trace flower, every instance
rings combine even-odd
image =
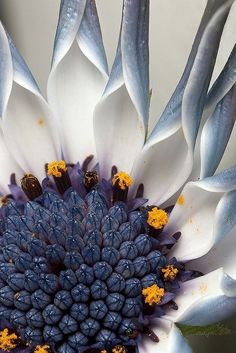
[[[0,72],[1,152],[3,177],[0,181],[2,187],[0,273],[0,348],[6,352],[70,353],[87,351],[122,353],[133,351],[145,352],[156,350],[171,353],[192,351],[175,323],[190,325],[206,325],[223,319],[235,311],[236,295],[234,254],[235,228],[236,166],[216,172],[225,152],[235,121],[235,50],[210,91],[208,90],[222,32],[233,1],[222,6],[218,0],[208,2],[183,75],[166,108],[151,134],[147,136],[150,97],[148,71],[148,32],[149,0],[125,0],[118,50],[109,76],[95,4],[93,0],[63,0],[61,5],[51,71],[48,83],[48,104],[42,97],[30,72],[4,28],[0,26],[1,56]],[[174,207],[165,203],[183,186]],[[193,169],[193,165],[199,154],[202,162]],[[21,186],[17,185],[14,175],[21,175]],[[6,186],[11,174],[10,195]],[[207,119],[202,118],[204,110],[208,109]]]

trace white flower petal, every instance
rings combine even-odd
[[[93,124],[93,114],[94,108],[101,96],[107,80],[107,65],[96,8],[95,0],[81,1],[62,1],[58,28],[55,40],[55,46],[53,64],[48,83],[48,99],[59,122],[62,139],[62,144],[63,154],[67,162],[82,162],[89,154],[95,154],[95,150]]]
[[[148,199],[150,204],[155,204],[160,205],[168,199],[180,188],[191,172],[192,166],[192,153],[188,149],[182,128],[178,128],[177,131],[167,138],[159,141],[155,140],[155,142],[151,141],[146,144],[136,160],[132,172],[133,179],[135,180],[135,186],[142,183],[144,184],[144,197]]]
[[[2,124],[2,128],[5,142],[7,147],[17,162],[26,172],[30,172],[36,175],[41,179],[45,176],[45,163],[51,160],[58,158],[60,154],[59,142],[55,124],[52,129],[53,121],[53,117],[47,104],[40,94],[37,86],[27,66],[17,50],[13,42],[8,35],[8,40],[5,44],[11,50],[11,58],[13,65],[13,77],[9,77],[11,88],[9,96],[2,115],[3,119]]]
[[[175,256],[181,261],[188,261],[202,256],[208,252],[216,242],[228,235],[235,221],[235,217],[230,208],[235,202],[233,195],[230,196],[224,193],[233,190],[236,186],[236,168],[232,168],[215,176],[207,178],[197,182],[191,182],[186,185],[172,212],[168,223],[165,230],[171,234],[177,231],[181,231],[181,237],[171,251],[169,256]]]
[[[162,117],[155,127],[134,166],[132,174],[137,184],[144,183],[144,197],[149,199],[151,203],[162,204],[176,192],[188,178],[192,170],[194,149],[208,89],[213,69],[212,63],[216,57],[221,35],[230,7],[230,2],[225,6],[220,7],[221,2],[217,1],[216,3],[209,3],[204,16],[195,41],[194,47],[186,67],[185,72],[181,80]],[[179,117],[180,111],[182,112],[182,128]],[[181,109],[178,104],[182,104]],[[211,10],[213,13],[210,17]]]
[[[153,340],[143,337],[142,340],[138,346],[139,350],[139,353],[180,353],[178,352],[185,353],[192,353],[192,351],[182,334],[180,330],[178,329],[174,323],[168,320],[162,319],[154,319],[150,327],[155,333],[158,337],[160,341],[157,343],[151,341]]]
[[[207,254],[200,258],[192,261],[187,265],[191,267],[204,273],[207,272],[212,271],[219,267],[223,267],[226,273],[236,279],[236,266],[235,262],[236,256],[236,222],[235,218],[236,196],[236,191],[233,191],[225,195],[225,202],[227,202],[227,198],[230,198],[233,203],[229,202],[228,207],[228,215],[226,215],[228,223],[226,225],[228,233],[226,237],[225,237],[215,245],[211,249]],[[222,218],[219,217],[219,228],[218,232],[220,232],[225,222],[222,222]],[[220,214],[220,206],[218,208]]]
[[[130,172],[135,158],[143,145],[145,137],[148,118],[149,102],[148,52],[148,19],[149,3],[147,0],[143,1],[133,1],[127,0],[124,3],[123,16],[120,39],[117,50],[116,56],[108,83],[102,98],[96,108],[94,121],[95,131],[96,146],[98,154],[101,174],[104,177],[109,177],[112,165],[116,165],[120,169]]]
[[[221,321],[236,313],[236,281],[234,281],[224,273],[223,269],[221,268],[201,277],[182,283],[181,288],[176,297],[175,300],[178,306],[178,310],[169,310],[167,313],[166,318],[183,324],[195,326],[202,326],[207,325]]]
[[[1,22],[0,23],[0,55],[1,59],[0,64],[0,117],[2,117],[2,115],[5,110],[6,106],[10,93],[12,84],[13,74],[13,70],[11,56],[10,48],[9,48],[7,36]]]
[[[5,194],[9,194],[9,190],[8,186],[10,183],[10,177],[13,172],[16,176],[18,182],[19,178],[23,176],[23,172],[22,170],[13,159],[6,147],[3,137],[2,131],[0,131],[0,163],[1,167],[0,186],[0,192]]]
[[[236,115],[236,105],[235,101],[236,97],[236,85],[234,85],[217,105],[214,112],[208,119],[203,128],[201,136],[201,173],[200,177],[203,178],[213,175],[219,164],[224,153],[231,134],[232,130],[234,126]]]

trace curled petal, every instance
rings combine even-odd
[[[173,322],[163,319],[156,319],[151,322],[150,327],[159,338],[159,342],[157,343],[147,338],[143,337],[138,347],[139,349],[139,353],[153,353],[157,352],[162,353],[180,353],[178,352],[187,353],[192,353],[192,351],[185,339],[180,331]]]
[[[201,257],[205,254],[221,239],[228,235],[236,220],[231,208],[235,202],[235,193],[231,192],[236,188],[236,168],[232,168],[217,175],[202,180],[197,182],[191,182],[186,185],[181,194],[171,214],[165,230],[171,234],[178,230],[181,232],[181,237],[177,243],[170,252],[170,256],[175,256],[182,261],[187,261]]]
[[[186,282],[182,284],[175,300],[178,306],[178,310],[174,311],[167,311],[167,318],[173,321],[193,326],[202,326],[212,324],[223,320],[236,312],[236,281],[225,274],[222,268],[221,268],[203,276]]]
[[[148,0],[143,1],[125,0],[124,4],[120,38],[111,74],[102,98],[95,110],[95,120],[94,118],[96,146],[98,154],[101,174],[105,177],[109,177],[111,165],[115,165],[120,169],[130,172],[134,159],[141,149],[143,145],[145,137],[148,118],[149,102],[148,54],[148,24],[149,4]],[[129,140],[132,135],[132,141]]]
[[[189,265],[190,267],[203,272],[207,272],[212,271],[219,267],[223,267],[228,274],[234,278],[236,278],[236,268],[234,259],[236,258],[236,218],[235,214],[236,200],[236,191],[233,191],[226,193],[219,203],[216,212],[217,217],[215,223],[216,235],[219,240],[219,242],[213,246],[207,254],[200,258],[192,261]],[[226,232],[227,236],[223,236]]]

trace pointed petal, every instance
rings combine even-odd
[[[109,177],[111,165],[115,165],[120,169],[130,172],[134,159],[142,147],[144,142],[148,117],[149,97],[148,58],[148,26],[149,4],[148,0],[143,1],[125,0],[123,11],[123,19],[121,29],[121,33],[116,55],[109,80],[101,100],[96,108],[94,121],[95,129],[96,146],[98,154],[101,174],[105,177]],[[126,143],[132,137],[131,143]]]
[[[182,284],[175,300],[178,306],[178,310],[174,311],[168,311],[166,317],[171,320],[188,325],[197,326],[202,326],[207,325],[221,321],[236,313],[236,281],[233,280],[225,274],[222,268],[214,271],[203,276],[186,282]]]
[[[107,80],[107,65],[97,13],[95,2],[94,0],[86,1],[65,1],[62,3],[57,33],[55,40],[55,49],[52,70],[49,77],[48,86],[48,98],[51,105],[60,125],[63,153],[67,162],[75,163],[78,161],[82,162],[88,155],[95,154],[94,134],[93,123],[93,114],[94,108],[101,96]]]
[[[186,140],[190,148],[194,148],[197,135],[202,115],[206,97],[212,74],[216,58],[222,32],[229,12],[232,4],[232,2],[228,2],[217,10],[207,25],[198,48],[198,49],[183,96],[182,109],[182,120],[183,128]]]
[[[193,166],[193,155],[195,142],[203,110],[203,105],[212,73],[214,61],[216,57],[222,31],[229,11],[230,5],[220,7],[221,1],[209,3],[204,16],[188,63],[182,80],[176,94],[170,102],[169,108],[172,112],[175,111],[176,100],[182,98],[179,89],[184,91],[182,106],[182,129],[180,120],[170,115],[165,115],[162,121],[155,127],[136,162],[133,169],[132,174],[137,184],[141,183],[145,184],[144,197],[149,199],[149,202],[154,202],[160,205],[178,191],[190,174]],[[186,85],[187,75],[189,75],[188,83]]]
[[[82,20],[86,5],[86,0],[62,0],[61,3],[58,24],[55,38],[53,56],[52,63],[52,67],[55,67],[62,59],[66,54],[70,48],[75,38]]]
[[[25,171],[33,173],[42,179],[45,175],[44,169],[45,163],[59,157],[60,153],[58,136],[56,130],[56,125],[53,126],[53,117],[47,104],[39,93],[37,86],[31,74],[24,61],[15,47],[13,42],[9,39],[8,45],[11,51],[13,66],[13,78],[14,82],[11,88],[10,94],[3,114],[2,128],[5,142],[7,147],[14,158]]]
[[[192,167],[192,154],[188,151],[188,147],[181,128],[180,127],[177,131],[167,138],[159,141],[155,140],[148,140],[135,162],[132,172],[133,179],[135,180],[135,184],[133,190],[140,184],[144,184],[144,197],[148,199],[149,204],[155,204],[160,205],[172,196],[184,183],[191,171]]]
[[[187,261],[201,257],[205,254],[221,239],[228,235],[235,221],[235,218],[232,212],[231,206],[234,206],[234,199],[233,194],[224,194],[236,188],[236,168],[232,168],[212,177],[196,182],[191,182],[186,185],[170,216],[169,221],[165,229],[168,233],[172,234],[178,230],[182,233],[178,242],[170,252],[170,256],[176,256],[181,261]]]
[[[162,319],[155,319],[151,324],[151,328],[159,338],[159,343],[154,342],[150,339],[142,337],[143,338],[138,347],[139,349],[139,353],[156,353],[154,352],[163,353],[180,353],[178,352],[187,353],[192,353],[192,351],[181,332],[174,323],[168,320]]]
[[[13,71],[10,51],[6,34],[1,22],[0,23],[0,59],[1,57],[0,64],[0,117],[2,117],[4,111],[10,94],[12,83],[13,75]]]
[[[181,121],[181,108],[182,100],[185,88],[193,65],[198,49],[200,43],[204,32],[209,21],[213,15],[222,4],[222,0],[208,0],[207,5],[204,12],[196,35],[193,44],[187,63],[181,78],[165,109],[157,123],[152,133],[157,136],[175,128]]]
[[[218,77],[212,86],[208,94],[207,98],[206,107],[208,108],[215,105],[216,104],[226,95],[228,91],[232,88],[236,81],[236,45],[235,45],[223,69]]]
[[[235,122],[236,114],[236,85],[231,88],[231,89],[223,98],[217,105],[214,112],[208,119],[203,128],[201,138],[201,172],[200,177],[203,178],[213,175],[219,164],[226,148],[228,142]]]

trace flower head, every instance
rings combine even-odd
[[[150,97],[148,69],[148,34],[149,0],[124,0],[120,37],[113,66],[109,75],[96,8],[94,0],[81,1],[63,0],[61,6],[55,41],[51,72],[48,81],[48,103],[44,100],[30,72],[5,29],[0,24],[0,114],[2,118],[0,139],[1,157],[4,162],[3,175],[0,179],[2,205],[0,211],[0,347],[4,352],[51,353],[67,353],[86,352],[111,353],[148,352],[153,343],[161,353],[191,352],[175,322],[191,325],[204,325],[221,320],[230,314],[236,303],[235,259],[235,216],[233,211],[236,201],[236,166],[214,174],[223,157],[235,120],[235,49],[221,74],[208,93],[209,86],[222,32],[232,4],[209,0],[182,77],[166,108],[150,135],[147,134]],[[169,200],[183,186],[175,206]],[[206,108],[212,111],[206,122],[201,119]],[[200,167],[193,169],[193,164],[198,158],[200,148]],[[195,180],[194,173],[198,173],[196,181],[186,182],[188,178]]]

